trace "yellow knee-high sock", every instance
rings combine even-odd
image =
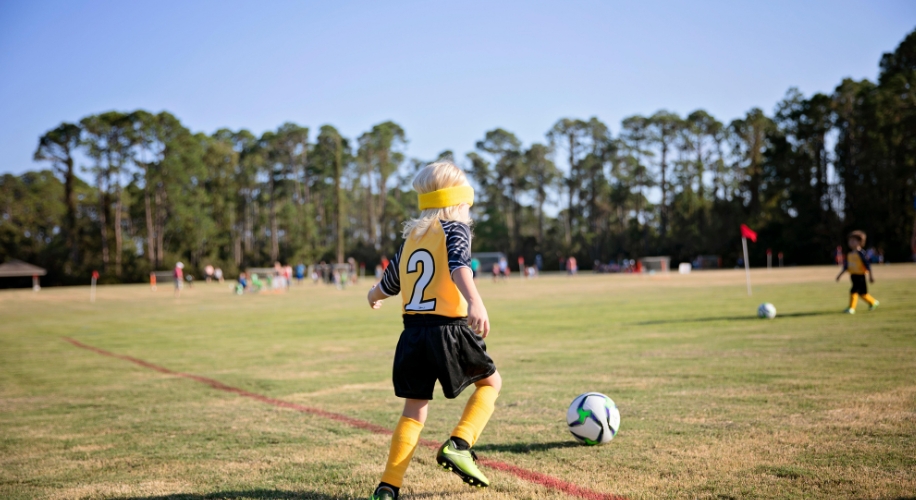
[[[852,293],[850,297],[850,301],[849,308],[855,310],[857,304],[858,298],[858,294]]]
[[[870,305],[874,305],[876,303],[876,299],[874,299],[870,294],[866,294],[861,297]]]
[[[381,480],[398,488],[402,487],[403,479],[418,443],[423,424],[416,420],[402,416],[399,421],[393,434],[386,468]]]
[[[451,435],[458,438],[465,440],[469,445],[474,446],[491,416],[494,410],[496,400],[498,396],[498,392],[493,386],[482,386],[477,388],[468,401],[466,405],[461,418]]]

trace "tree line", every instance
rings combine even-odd
[[[664,110],[625,118],[616,132],[598,119],[562,118],[546,131],[543,141],[525,145],[511,132],[498,127],[484,133],[473,151],[458,159],[450,150],[439,154],[464,166],[477,189],[474,251],[499,251],[531,261],[540,253],[546,269],[558,268],[561,257],[574,256],[584,265],[650,255],[671,255],[675,263],[704,255],[720,255],[727,266],[736,263],[740,246],[737,228],[743,222],[758,230],[761,244],[752,247],[752,263],[760,264],[767,249],[784,253],[787,264],[825,263],[850,229],[863,229],[890,260],[909,260],[916,252],[916,30],[893,51],[882,56],[878,81],[844,79],[831,94],[804,95],[791,88],[770,116],[758,108],[725,123],[701,109],[683,116]],[[370,266],[398,249],[400,223],[418,211],[410,183],[414,171],[433,159],[408,158],[408,133],[394,121],[381,122],[354,139],[345,137],[332,125],[320,126],[313,141],[310,129],[290,122],[258,136],[247,130],[221,129],[210,135],[191,131],[170,113],[140,111],[101,113],[55,127],[40,138],[33,158],[49,169],[0,177],[0,261],[16,258],[47,267],[51,283],[83,283],[94,268],[109,282],[137,281],[182,259],[193,273],[207,264],[219,265],[230,275],[246,267],[283,263],[341,262],[351,256]]]

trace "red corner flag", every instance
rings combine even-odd
[[[756,243],[757,237],[757,233],[744,224],[743,223],[740,227],[742,237],[747,238]]]

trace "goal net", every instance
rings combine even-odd
[[[246,273],[248,281],[248,286],[254,291],[273,291],[278,292],[285,291],[289,285],[287,276],[283,269],[278,269],[274,267],[263,267],[259,268],[247,268]]]
[[[643,272],[654,273],[667,273],[670,269],[670,256],[653,256],[651,257],[644,257],[640,259],[642,266]]]

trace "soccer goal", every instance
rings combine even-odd
[[[174,271],[154,271],[150,273],[150,282],[151,290],[156,291],[157,287],[157,284],[172,284],[175,280]]]
[[[285,292],[288,286],[286,275],[274,267],[262,267],[260,268],[247,268],[246,273],[251,291],[262,292]]]
[[[667,273],[670,269],[670,256],[654,256],[650,257],[644,257],[640,259],[643,271],[649,273]]]
[[[472,254],[472,258],[476,258],[480,264],[480,269],[487,272],[491,269],[493,265],[498,263],[501,259],[506,259],[506,255],[501,252],[476,252]]]
[[[722,268],[722,258],[717,255],[700,255],[694,260],[693,265],[693,269],[701,269],[705,270],[710,269],[717,269]]]
[[[310,273],[314,283],[322,283],[335,285],[339,288],[344,288],[349,284],[354,285],[358,283],[360,278],[363,278],[365,274],[365,269],[363,265],[359,264],[342,263],[328,264],[324,263],[310,266]]]

